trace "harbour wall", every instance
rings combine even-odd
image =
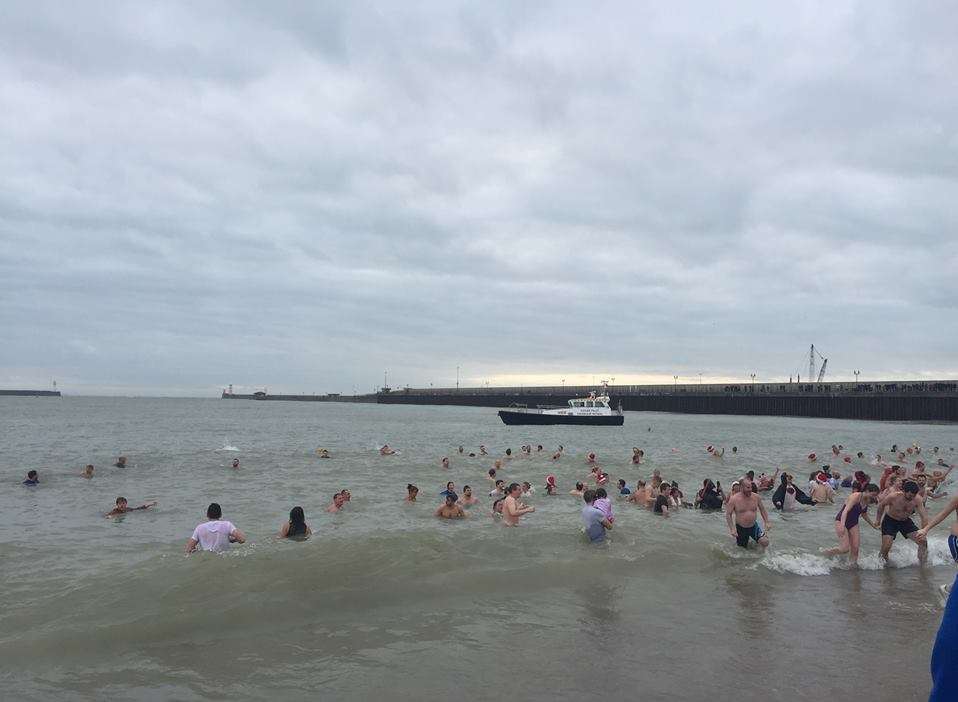
[[[60,391],[42,390],[8,390],[0,389],[0,396],[15,396],[38,397],[61,397]]]
[[[261,401],[290,401],[313,402],[355,402],[376,403],[378,398],[375,394],[363,395],[311,394],[268,394],[264,393],[242,394],[230,393],[226,391],[221,394],[222,399],[254,400]]]
[[[624,410],[700,414],[723,414],[789,416],[896,421],[958,422],[958,381],[887,381],[867,383],[767,383],[608,386],[613,407],[621,405]],[[511,406],[565,406],[569,399],[587,396],[593,387],[561,387],[466,388],[407,388],[380,392],[376,399],[383,404],[418,404],[482,406],[503,408]]]

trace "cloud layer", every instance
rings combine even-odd
[[[453,384],[458,364],[465,383],[615,376],[619,382],[679,376],[784,378],[801,369],[810,342],[823,349],[836,376],[957,376],[955,315],[958,205],[958,19],[930,3],[738,4],[733,14],[706,2],[667,8],[658,3],[344,4],[230,2],[149,5],[28,3],[0,8],[0,386],[60,384],[66,391],[208,395],[229,383],[295,392],[371,390],[388,368],[391,385]]]

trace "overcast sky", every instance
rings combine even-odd
[[[390,385],[454,385],[459,364],[463,384],[578,381],[615,376],[617,382],[783,377],[806,370],[811,342],[829,358],[830,377],[958,377],[958,231],[958,15],[951,6],[917,2],[735,3],[581,3],[432,3],[0,3],[0,387],[47,387],[53,378],[70,393],[215,395],[225,385],[295,392],[370,391],[388,371]]]

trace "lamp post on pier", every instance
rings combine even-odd
[[[858,384],[860,372],[860,370],[854,370],[853,372],[855,376],[856,380],[856,384]]]
[[[674,386],[677,390],[677,381],[679,376],[677,375],[673,375],[674,382]]]

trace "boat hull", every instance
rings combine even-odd
[[[548,414],[533,412],[524,412],[501,410],[498,414],[503,423],[509,425],[572,425],[595,426],[622,426],[624,422],[624,415],[607,415],[593,416]]]

